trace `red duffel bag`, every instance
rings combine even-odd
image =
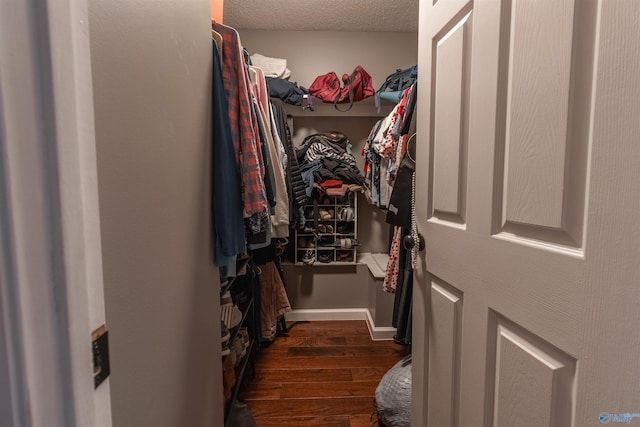
[[[344,74],[342,78],[343,85],[334,71],[317,77],[309,88],[309,93],[313,96],[327,103],[334,103],[335,108],[341,111],[347,111],[351,109],[354,102],[360,101],[375,94],[371,76],[359,64],[350,75]],[[350,103],[349,107],[345,110],[340,110],[336,104]]]

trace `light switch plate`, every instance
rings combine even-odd
[[[108,332],[104,324],[92,333],[92,345],[94,373],[94,389],[98,387],[110,374],[109,352],[108,341]]]

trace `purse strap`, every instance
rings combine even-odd
[[[346,112],[350,110],[353,106],[354,98],[354,93],[352,83],[355,79],[360,70],[356,69],[348,78],[345,85],[348,85],[349,93],[349,102],[350,100],[349,107],[343,110],[338,107],[338,103],[341,93],[336,96],[334,100],[334,108],[341,112]]]

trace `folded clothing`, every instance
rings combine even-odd
[[[292,73],[287,67],[287,59],[268,57],[257,53],[251,54],[251,64],[262,69],[264,73],[265,77],[271,77],[284,79],[288,79]]]
[[[332,179],[328,179],[323,181],[319,184],[322,188],[328,189],[326,188],[339,187],[343,185],[343,182],[340,180]]]
[[[305,94],[305,89],[299,86],[295,82],[291,82],[283,79],[267,77],[265,78],[270,97],[280,98],[283,102],[294,105],[302,105],[302,101]]]
[[[326,190],[326,194],[330,196],[335,196],[344,197],[349,187],[348,185],[344,184],[340,185],[342,186],[327,188]]]
[[[378,94],[380,99],[381,99],[397,103],[401,101],[404,93],[404,91],[391,91],[389,92],[381,92]]]

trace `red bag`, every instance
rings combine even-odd
[[[354,102],[359,101],[371,96],[375,93],[372,83],[372,78],[359,64],[350,75],[344,74],[342,78],[344,85],[343,87],[335,72],[331,72],[317,77],[309,88],[309,93],[327,103],[334,103],[335,108],[341,111],[347,111],[351,109]],[[336,104],[349,103],[349,107],[345,110],[340,110]]]
[[[340,97],[341,86],[340,81],[335,72],[329,72],[329,73],[316,77],[316,78],[308,89],[311,95],[327,103],[334,102],[335,99]]]

